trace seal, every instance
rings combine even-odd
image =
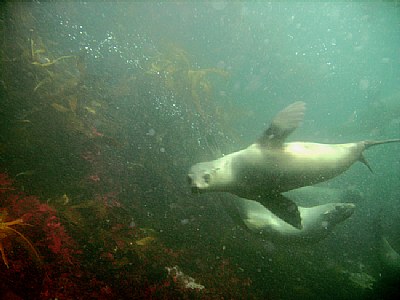
[[[289,243],[298,244],[306,244],[315,243],[328,236],[335,226],[349,218],[353,213],[356,206],[352,203],[330,203],[314,206],[309,208],[298,206],[303,225],[301,229],[296,228],[279,218],[257,201],[237,198],[233,201],[223,202],[225,208],[233,219],[235,223],[252,232],[266,237],[270,241],[285,244]]]
[[[188,175],[188,180],[193,193],[206,192],[228,192],[247,199],[255,200],[263,204],[273,213],[295,227],[301,228],[301,216],[296,204],[280,193],[297,188],[316,184],[338,176],[359,160],[372,170],[363,155],[364,150],[375,145],[396,142],[400,142],[400,139],[395,139],[380,141],[364,141],[342,144],[326,144],[302,142],[295,142],[285,143],[286,138],[299,126],[303,119],[305,110],[305,102],[295,102],[284,109],[275,116],[270,125],[256,142],[245,149],[232,153],[212,161],[199,163],[192,166]]]
[[[327,185],[323,184],[321,185],[311,186],[307,186],[292,190],[283,193],[283,195],[289,198],[293,201],[299,206],[308,207],[320,205],[332,202],[339,202],[344,203],[348,202],[353,203],[358,203],[363,201],[365,197],[363,193],[359,190],[352,186],[347,187],[342,189],[330,187]]]

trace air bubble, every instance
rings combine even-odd
[[[154,136],[155,134],[155,130],[153,128],[149,129],[149,131],[145,134],[149,136]]]

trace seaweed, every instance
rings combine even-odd
[[[195,108],[195,112],[201,116],[204,120],[208,120],[208,114],[216,113],[216,109],[207,112],[212,106],[217,107],[213,101],[213,93],[212,84],[209,76],[213,74],[226,79],[229,75],[228,71],[218,68],[205,68],[193,67],[190,61],[190,55],[182,48],[172,43],[168,43],[164,48],[164,52],[161,52],[155,57],[151,61],[146,72],[163,80],[166,88],[176,94],[180,98],[184,99],[190,97],[192,104]]]
[[[57,215],[57,211],[45,203],[41,203],[36,196],[28,196],[14,188],[11,181],[6,173],[0,173],[0,186],[2,191],[0,195],[0,205],[3,209],[2,220],[5,218],[4,209],[7,209],[8,219],[18,215],[21,218],[6,222],[2,221],[0,231],[2,235],[1,241],[11,233],[20,238],[19,243],[8,243],[7,248],[13,249],[13,254],[6,258],[2,250],[2,255],[7,269],[2,271],[2,281],[10,283],[4,288],[7,292],[24,297],[39,297],[45,299],[49,297],[63,299],[71,297],[76,298],[81,291],[81,281],[84,274],[80,266],[79,256],[83,252],[69,234]],[[26,259],[24,255],[19,255],[18,245],[22,245],[38,264],[33,265],[31,261]],[[16,232],[11,226],[28,224],[22,232]],[[4,280],[7,279],[19,278],[17,280]],[[98,292],[103,287],[99,284]],[[87,274],[91,279],[94,275]]]

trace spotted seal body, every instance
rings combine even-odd
[[[191,167],[188,178],[193,192],[230,192],[240,197],[258,201],[264,205],[273,213],[295,227],[302,228],[300,213],[295,203],[280,193],[301,187],[311,185],[328,180],[342,173],[357,161],[363,162],[370,168],[363,155],[363,151],[369,147],[374,145],[392,142],[400,142],[400,139],[381,141],[365,141],[343,144],[325,144],[302,142],[285,143],[285,139],[299,126],[303,119],[306,105],[302,102],[294,102],[276,115],[270,125],[264,133],[256,142],[245,149],[229,154],[213,161],[198,163]]]

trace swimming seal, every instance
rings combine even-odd
[[[315,243],[326,237],[333,229],[338,224],[344,221],[352,215],[356,206],[352,203],[330,203],[314,206],[309,208],[298,206],[303,226],[301,229],[296,228],[279,218],[258,202],[236,197],[234,201],[223,201],[223,205],[236,224],[240,225],[244,228],[259,235],[266,237],[270,241],[285,244],[289,243],[300,244],[304,244]]]
[[[375,145],[394,142],[400,142],[400,139],[396,139],[380,141],[364,141],[342,144],[325,144],[302,142],[296,142],[284,143],[286,138],[299,126],[303,119],[305,110],[305,102],[295,102],[284,109],[276,115],[264,133],[256,142],[245,149],[232,153],[212,161],[199,163],[192,166],[188,175],[188,180],[193,192],[228,192],[244,198],[258,201],[267,207],[271,212],[297,228],[301,228],[301,222],[300,213],[295,203],[280,193],[325,181],[341,174],[357,161],[364,163],[371,170],[363,155],[364,150]]]
[[[323,184],[324,185],[307,186],[292,190],[283,193],[284,196],[289,198],[293,201],[299,206],[308,207],[320,205],[333,202],[350,203],[358,203],[364,201],[364,194],[359,190],[352,186],[345,188],[340,189],[338,188],[333,188]]]

